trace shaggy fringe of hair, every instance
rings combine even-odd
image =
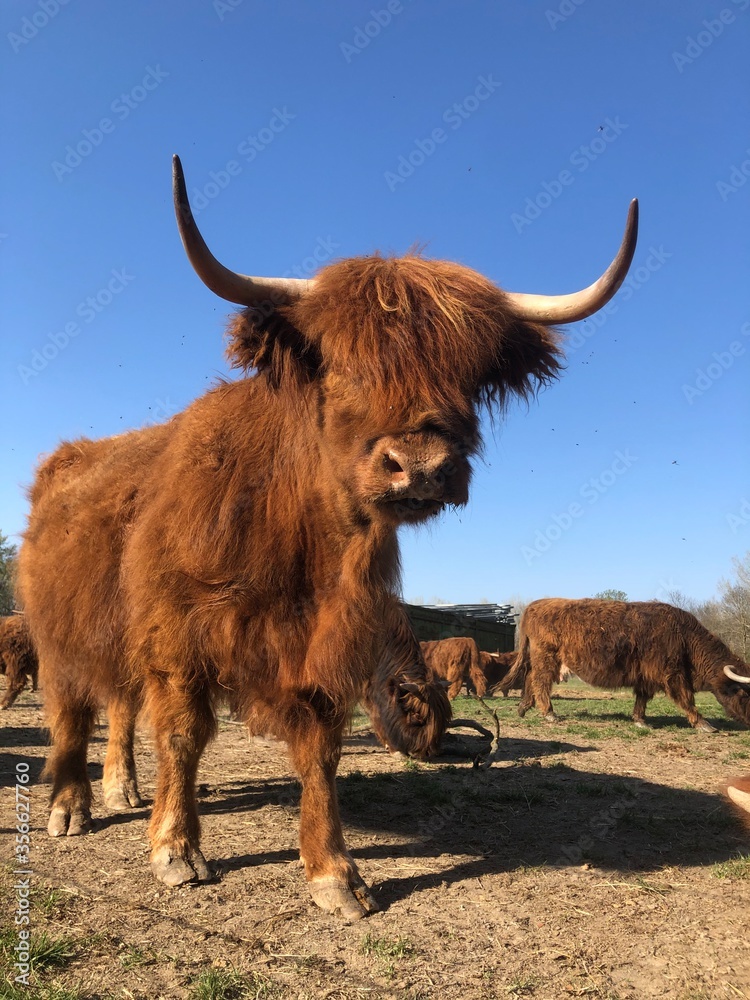
[[[505,405],[511,395],[528,398],[558,375],[561,365],[560,337],[552,327],[517,320],[502,290],[479,273],[452,262],[428,260],[414,253],[400,258],[376,256],[352,258],[325,267],[316,278],[314,289],[296,303],[273,310],[246,309],[230,321],[227,353],[234,366],[264,372],[273,383],[312,379],[322,363],[328,371],[355,375],[397,406],[426,400],[465,414],[473,403]]]

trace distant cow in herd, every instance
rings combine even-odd
[[[6,676],[6,692],[0,704],[0,709],[9,709],[26,686],[27,678],[31,679],[32,691],[37,691],[38,665],[37,658],[31,642],[24,616],[20,613],[0,618],[0,672]]]
[[[420,642],[420,646],[426,663],[438,677],[444,680],[448,686],[447,692],[449,699],[453,700],[458,696],[465,685],[469,685],[482,697],[486,692],[486,683],[482,667],[481,653],[475,640],[469,637],[450,637],[445,639]]]
[[[425,641],[420,643],[425,662],[448,686],[448,697],[453,701],[466,686],[467,692],[483,697],[488,694],[493,695],[501,691],[507,697],[507,690],[502,690],[502,684],[516,658],[516,652],[492,653],[480,650],[476,641],[470,637],[450,637],[445,639]]]
[[[399,526],[425,521],[468,500],[472,458],[480,449],[480,410],[528,395],[558,375],[561,353],[555,325],[586,318],[609,302],[627,273],[636,243],[637,209],[631,206],[625,238],[615,261],[601,278],[579,293],[550,297],[507,292],[468,267],[410,254],[399,258],[376,254],[331,263],[312,279],[260,278],[232,272],[212,256],[193,221],[179,160],[174,161],[174,201],[184,248],[199,277],[219,296],[245,307],[229,323],[228,358],[245,376],[218,384],[167,422],[100,441],[81,439],[63,444],[40,465],[31,492],[31,513],[18,564],[21,593],[38,659],[53,744],[48,764],[53,789],[48,832],[54,836],[81,834],[91,826],[91,789],[85,761],[97,711],[105,705],[117,733],[104,768],[126,797],[133,764],[127,757],[128,727],[141,694],[154,728],[157,780],[150,830],[152,872],[170,887],[211,877],[201,850],[194,777],[205,746],[216,731],[216,702],[231,696],[242,717],[285,740],[302,784],[300,850],[311,896],[322,908],[352,920],[378,908],[344,843],[334,781],[349,713],[380,669],[386,678],[386,712],[420,723],[434,696],[417,642],[400,602]],[[394,662],[406,673],[417,664],[414,681],[388,675]]]
[[[633,719],[637,726],[646,727],[645,712],[648,701],[659,691],[664,691],[686,714],[691,726],[708,732],[715,729],[696,711],[694,692],[711,691],[730,716],[750,725],[750,693],[743,677],[750,676],[750,667],[687,612],[662,602],[625,602],[591,599],[540,599],[526,606],[519,628],[519,658],[510,681],[526,685],[518,710],[521,717],[533,704],[550,722],[555,719],[550,700],[550,690],[563,664],[590,685],[604,688],[633,687],[635,698]]]

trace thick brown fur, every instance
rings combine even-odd
[[[201,753],[215,731],[215,703],[229,696],[241,713],[286,740],[303,785],[300,844],[313,896],[323,907],[358,916],[372,906],[343,841],[333,784],[347,718],[378,668],[392,632],[412,635],[398,602],[399,562],[396,528],[467,501],[471,458],[480,446],[477,406],[528,393],[557,374],[560,355],[554,330],[516,320],[499,288],[466,267],[414,257],[348,259],[323,270],[311,295],[268,316],[248,308],[230,322],[229,358],[255,375],[215,387],[167,423],[96,442],[83,439],[63,444],[40,468],[31,491],[32,509],[18,564],[21,590],[39,661],[54,744],[48,767],[53,778],[51,834],[81,833],[90,823],[91,788],[86,773],[86,750],[98,707],[108,706],[122,722],[121,747],[143,696],[154,727],[159,772],[151,826],[152,868],[169,885],[209,875],[200,851],[194,779]],[[128,798],[129,763],[113,763],[110,793]],[[413,661],[413,637],[392,658],[402,666]],[[407,722],[422,709],[399,702]]]
[[[505,682],[517,685],[525,680],[525,691],[518,710],[522,716],[534,703],[545,717],[554,719],[549,694],[564,665],[585,682],[603,688],[632,687],[636,697],[633,720],[643,727],[646,705],[656,692],[663,691],[685,712],[692,727],[711,728],[695,708],[694,691],[711,691],[731,717],[750,725],[750,694],[746,686],[728,679],[722,669],[727,664],[742,676],[750,676],[750,668],[688,612],[661,602],[626,602],[592,599],[542,599],[527,605],[519,626],[519,657],[516,666]]]
[[[444,687],[438,675],[425,663],[420,647],[415,640],[407,619],[403,617],[388,635],[388,640],[380,655],[374,672],[367,683],[363,698],[363,704],[370,717],[375,732],[382,744],[390,750],[423,759],[439,753],[442,738],[451,719],[451,707]]]
[[[492,696],[502,693],[504,698],[508,696],[508,690],[505,686],[505,680],[514,666],[518,655],[515,651],[496,653],[490,653],[482,651],[480,654],[486,689],[487,693]]]
[[[0,709],[9,709],[26,686],[27,678],[31,679],[32,691],[37,691],[38,663],[24,615],[15,614],[0,619],[0,673],[5,674],[7,683],[5,696],[0,704]]]
[[[453,637],[445,639],[429,641],[420,643],[425,661],[437,677],[444,679],[448,684],[448,698],[454,700],[466,684],[467,689],[483,697],[486,693],[487,688],[480,650],[475,640],[469,637]]]

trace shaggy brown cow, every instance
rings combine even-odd
[[[664,691],[685,712],[691,725],[705,731],[716,731],[696,710],[693,694],[697,691],[711,691],[730,715],[750,725],[750,693],[741,683],[724,674],[726,663],[749,675],[750,668],[686,611],[661,602],[626,602],[592,599],[544,599],[530,603],[522,616],[519,635],[520,655],[511,682],[525,679],[525,691],[517,712],[522,716],[536,703],[540,712],[550,721],[556,719],[548,696],[563,664],[588,684],[604,688],[633,687],[635,695],[633,719],[637,726],[646,727],[645,706],[657,691]]]
[[[300,847],[311,894],[318,905],[352,920],[377,907],[344,844],[334,787],[346,718],[379,664],[419,662],[420,649],[398,600],[399,556],[396,529],[467,502],[471,457],[480,446],[478,408],[528,394],[559,371],[559,346],[552,324],[584,318],[603,306],[623,280],[634,251],[638,214],[632,205],[621,251],[605,275],[582,292],[554,298],[507,293],[465,266],[413,256],[352,258],[327,266],[312,280],[250,278],[227,269],[211,255],[192,219],[179,160],[175,160],[175,204],[185,251],[201,279],[221,297],[247,307],[230,322],[228,354],[234,365],[253,375],[217,385],[167,423],[103,440],[65,443],[41,465],[32,489],[29,528],[18,560],[21,590],[39,661],[53,743],[47,768],[53,780],[50,835],[78,834],[89,828],[91,795],[85,757],[98,705],[108,705],[116,736],[106,763],[126,799],[131,771],[126,728],[141,689],[154,729],[158,774],[150,831],[152,872],[169,886],[211,876],[200,849],[194,782],[200,755],[215,729],[215,702],[229,693],[243,715],[285,740],[302,784]]]
[[[469,637],[452,637],[446,639],[421,642],[420,646],[426,663],[436,676],[445,680],[448,684],[448,698],[452,700],[458,696],[465,684],[482,697],[486,692],[486,686],[479,647],[475,640]]]
[[[0,619],[0,673],[5,674],[7,681],[6,693],[0,705],[0,709],[6,709],[12,706],[18,696],[26,686],[28,676],[32,681],[32,691],[37,691],[38,664],[26,623],[24,615],[16,614]]]
[[[503,697],[508,697],[508,690],[505,686],[505,679],[514,666],[517,658],[517,653],[514,651],[498,653],[487,653],[482,651],[480,655],[486,690],[492,696],[502,693]]]

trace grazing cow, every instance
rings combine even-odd
[[[26,686],[28,676],[32,681],[32,691],[37,691],[38,663],[23,614],[15,614],[0,619],[0,673],[5,674],[7,679],[6,693],[0,705],[0,709],[9,709]]]
[[[422,660],[410,655],[408,642],[401,645],[408,656],[400,664],[382,655],[371,677],[367,680],[362,696],[362,704],[369,717],[376,736],[386,749],[422,760],[437,755],[441,750],[441,742],[452,716],[444,684]],[[268,736],[256,718],[245,718],[251,735]],[[239,714],[230,698],[230,706],[235,716]]]
[[[399,602],[398,526],[419,523],[467,501],[471,458],[480,446],[479,408],[528,394],[558,373],[560,350],[554,324],[584,318],[603,306],[621,284],[633,255],[637,225],[635,202],[617,258],[598,282],[570,296],[540,297],[505,292],[467,267],[417,256],[351,258],[329,265],[312,280],[254,278],[228,270],[211,255],[192,218],[180,164],[175,157],[175,206],[184,247],[196,272],[215,294],[246,307],[230,322],[228,356],[248,376],[217,385],[168,422],[100,441],[65,442],[40,466],[31,491],[31,517],[19,558],[20,585],[40,668],[53,744],[48,764],[53,787],[48,832],[54,836],[80,834],[90,826],[91,787],[86,772],[87,747],[98,706],[107,705],[115,726],[111,773],[128,798],[127,728],[141,691],[154,729],[158,779],[150,828],[152,873],[169,886],[211,877],[200,847],[194,783],[199,759],[214,731],[216,701],[229,696],[243,717],[285,740],[302,784],[300,850],[311,895],[319,906],[352,921],[377,907],[344,844],[334,780],[348,714],[380,663],[420,663],[420,649]],[[397,700],[396,710],[415,714],[411,699]]]
[[[517,656],[515,651],[496,653],[489,653],[482,651],[480,655],[482,670],[487,693],[494,696],[501,692],[504,697],[508,697],[508,690],[505,686],[505,680],[515,664]]]
[[[592,599],[542,599],[529,604],[520,620],[520,656],[511,681],[525,680],[525,691],[517,712],[522,716],[535,704],[548,721],[555,721],[549,694],[563,664],[588,684],[605,688],[632,687],[635,694],[634,723],[644,729],[646,705],[657,691],[664,691],[686,714],[692,727],[711,732],[716,730],[695,710],[694,691],[711,691],[729,715],[750,725],[750,691],[733,675],[725,675],[725,664],[750,675],[750,668],[688,612],[661,602],[626,602]]]
[[[453,637],[440,640],[421,642],[420,646],[427,666],[440,678],[448,682],[448,698],[452,700],[458,696],[466,683],[468,690],[473,690],[482,698],[486,692],[486,685],[479,648],[475,640],[469,637]]]

